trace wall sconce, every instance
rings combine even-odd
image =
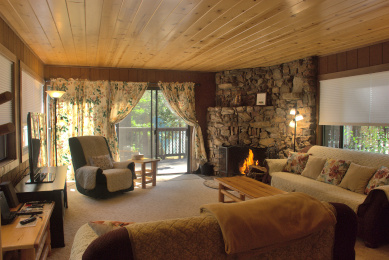
[[[53,90],[49,90],[51,91],[46,91],[46,92],[50,97],[54,99],[54,138],[55,156],[55,166],[59,166],[57,164],[57,140],[56,136],[57,132],[57,114],[56,116],[57,108],[57,99],[59,99],[64,93],[65,95],[65,91]]]
[[[294,126],[294,153],[296,150],[296,143],[297,125],[297,121],[301,121],[303,118],[303,117],[297,110],[297,108],[294,108],[290,110],[290,114],[295,116],[294,117],[294,118],[291,122],[290,120],[289,126],[293,128]]]

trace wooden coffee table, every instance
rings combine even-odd
[[[281,190],[271,186],[250,178],[243,176],[235,176],[233,177],[215,178],[216,181],[219,182],[219,202],[237,202],[244,201],[246,197],[251,198],[257,198],[266,196],[270,196],[287,193],[287,192]],[[239,193],[239,197],[238,197],[231,193],[231,190]],[[225,201],[225,196],[230,198],[234,201]]]

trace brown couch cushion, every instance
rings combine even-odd
[[[131,244],[128,232],[126,228],[119,228],[103,235],[94,240],[87,248],[84,253],[82,259],[87,260],[105,259],[126,260],[133,259],[132,247],[129,245]]]

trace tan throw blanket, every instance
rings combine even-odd
[[[107,181],[107,188],[109,192],[113,192],[121,190],[130,188],[133,182],[132,171],[127,168],[114,168],[112,169],[107,169],[102,172],[106,177]],[[87,190],[91,190],[95,188],[96,184],[96,175],[99,168],[94,166],[83,166],[76,170],[76,174],[75,175],[76,179],[80,186]]]
[[[231,254],[255,250],[262,249],[268,246],[281,245],[287,242],[305,237],[320,230],[336,224],[336,219],[333,213],[323,204],[319,201],[303,193],[295,193],[281,194],[273,196],[265,197],[237,203],[225,204],[220,203],[201,206],[200,212],[211,214],[215,216],[221,228],[225,245],[225,249],[226,253]]]
[[[131,187],[133,183],[132,172],[130,169],[126,168],[124,169],[120,168],[118,169],[114,168],[112,169],[107,169],[103,171],[103,173],[106,177],[107,181],[107,187],[108,191],[113,192],[121,190],[130,188]]]
[[[85,166],[78,168],[76,171],[75,176],[77,183],[79,183],[80,186],[87,190],[91,190],[95,188],[96,182],[96,174],[99,168],[94,166]]]

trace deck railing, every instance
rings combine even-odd
[[[148,127],[119,127],[119,140],[120,138],[119,147],[121,156],[121,160],[126,159],[130,159],[134,151],[141,151],[145,156],[150,158],[152,155],[150,148],[153,141],[153,147],[155,146],[154,137],[151,133],[151,129]],[[156,156],[163,159],[168,156],[174,156],[185,157],[187,153],[186,136],[187,127],[182,127],[172,128],[168,127],[166,128],[158,128],[156,132],[158,137],[157,148],[157,152]]]

